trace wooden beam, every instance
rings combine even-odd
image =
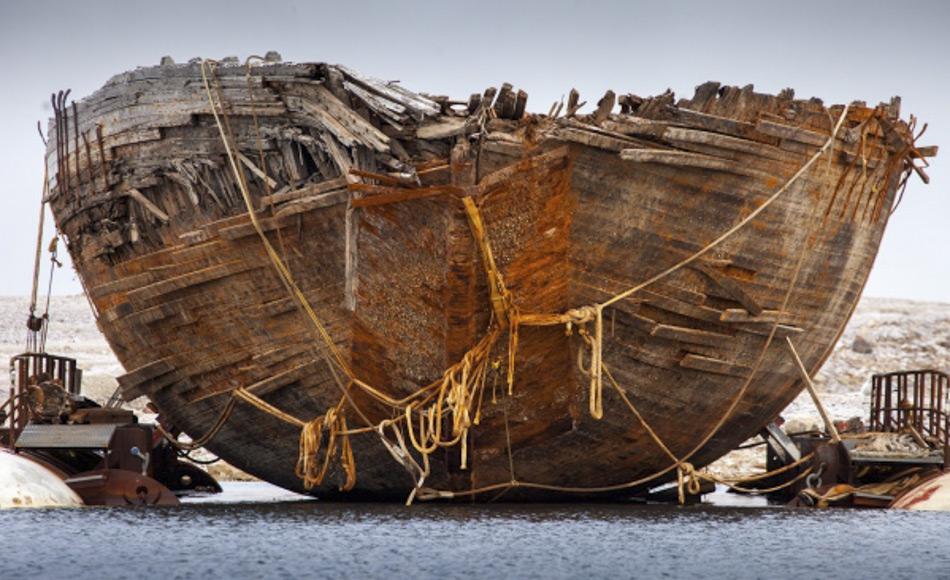
[[[308,184],[298,188],[283,192],[279,192],[262,198],[261,201],[263,205],[279,204],[302,198],[315,196],[330,191],[342,189],[346,187],[348,183],[347,177],[340,177],[311,184]]]
[[[140,204],[154,216],[164,223],[169,223],[169,216],[156,205],[152,202],[141,192],[137,189],[131,188],[125,191],[125,193]]]
[[[688,167],[718,171],[768,180],[774,179],[774,176],[762,171],[750,167],[746,164],[727,159],[702,154],[680,151],[675,151],[656,149],[625,149],[620,152],[621,159],[642,163],[652,163],[682,167]]]
[[[822,403],[817,393],[817,391],[808,372],[798,354],[790,337],[786,337],[786,343],[798,371],[824,423],[827,432],[835,443],[841,443],[841,438],[828,412]]]
[[[688,353],[680,360],[679,365],[684,368],[717,374],[740,377],[747,377],[752,370],[751,367],[737,363],[723,360],[716,358],[692,353]]]
[[[593,114],[592,119],[593,122],[598,125],[604,122],[609,116],[616,103],[616,95],[612,90],[608,90],[602,98],[597,102],[597,108]]]
[[[703,275],[728,296],[740,304],[753,316],[758,316],[765,310],[742,286],[739,282],[732,278],[715,270],[707,265],[698,262],[694,262],[689,266]]]
[[[828,140],[829,136],[809,130],[797,127],[794,127],[766,120],[759,120],[756,126],[756,130],[763,134],[815,146],[823,146]]]
[[[176,382],[180,379],[175,367],[171,362],[170,357],[165,357],[148,363],[125,374],[117,377],[120,393],[123,399],[128,402],[149,394],[160,388]]]
[[[246,390],[258,396],[263,396],[271,393],[281,388],[298,381],[307,376],[316,374],[318,365],[323,364],[323,361],[319,361],[311,360],[279,373],[275,374],[268,378],[246,387]]]
[[[760,310],[759,314],[754,314],[745,309],[725,309],[720,316],[721,322],[758,323],[773,323],[787,321],[790,316],[788,312],[776,310]]]
[[[237,155],[240,161],[256,176],[268,185],[272,189],[276,188],[278,184],[275,180],[270,177],[262,170],[250,159],[241,152],[237,152]]]
[[[666,324],[659,324],[649,333],[653,336],[688,343],[692,343],[713,346],[718,346],[733,339],[732,336],[709,331]]]

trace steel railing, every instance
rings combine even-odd
[[[28,403],[29,394],[28,387],[46,380],[57,381],[70,395],[79,395],[81,388],[81,371],[77,367],[76,359],[44,353],[23,353],[10,358],[10,378],[11,386],[9,398],[0,407],[0,413],[6,414],[5,442],[11,449],[30,419],[30,411]],[[5,421],[0,421],[1,427]]]

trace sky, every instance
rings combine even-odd
[[[528,110],[542,112],[574,86],[592,104],[608,89],[647,96],[672,88],[679,96],[690,97],[695,86],[709,79],[736,85],[754,84],[758,91],[774,93],[791,86],[799,97],[819,96],[828,104],[864,100],[871,105],[901,94],[903,116],[911,113],[930,125],[921,143],[947,146],[931,165],[929,187],[914,178],[889,226],[866,290],[866,295],[950,302],[950,31],[950,2],[942,1],[674,1],[482,1],[477,2],[369,1],[301,2],[82,0],[65,2],[0,0],[0,53],[4,62],[0,93],[0,252],[6,266],[0,279],[0,296],[29,293],[43,169],[43,149],[35,124],[50,117],[49,93],[70,87],[75,98],[89,95],[114,75],[137,66],[156,65],[165,54],[182,63],[193,57],[247,56],[277,49],[285,60],[339,62],[368,75],[401,82],[410,89],[461,98],[506,81],[529,92]],[[56,274],[55,295],[80,292],[78,281],[69,263]]]

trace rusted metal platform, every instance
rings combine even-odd
[[[933,370],[915,370],[873,375],[869,427],[868,432],[844,433],[840,444],[824,436],[805,436],[793,438],[801,454],[813,454],[812,462],[795,470],[812,469],[812,474],[798,484],[773,495],[774,499],[791,500],[794,505],[867,507],[883,508],[901,505],[900,498],[923,486],[931,486],[930,482],[945,473],[950,452],[947,425],[946,403],[950,385],[947,374]],[[769,441],[768,460],[769,470],[789,462],[776,451],[774,442]],[[766,487],[773,482],[765,481],[761,486]]]
[[[206,473],[194,465],[180,462],[175,449],[148,425],[139,424],[133,411],[102,407],[81,395],[81,376],[75,360],[42,352],[29,352],[11,358],[11,395],[1,408],[0,423],[7,423],[4,446],[21,458],[29,460],[56,475],[88,505],[178,505],[177,495],[221,492],[220,486]]]

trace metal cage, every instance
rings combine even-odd
[[[18,354],[10,359],[10,396],[0,409],[7,414],[8,425],[3,438],[5,443],[12,447],[17,438],[29,421],[29,412],[25,406],[27,387],[42,378],[59,381],[67,392],[72,395],[79,395],[81,388],[81,370],[77,368],[76,359],[44,353],[29,353]]]
[[[950,391],[950,376],[940,371],[932,370],[914,370],[872,375],[870,430],[884,432],[897,432],[911,425],[922,435],[940,442],[945,448],[948,444],[948,432],[950,432],[950,417],[947,412],[948,403],[947,396]]]

